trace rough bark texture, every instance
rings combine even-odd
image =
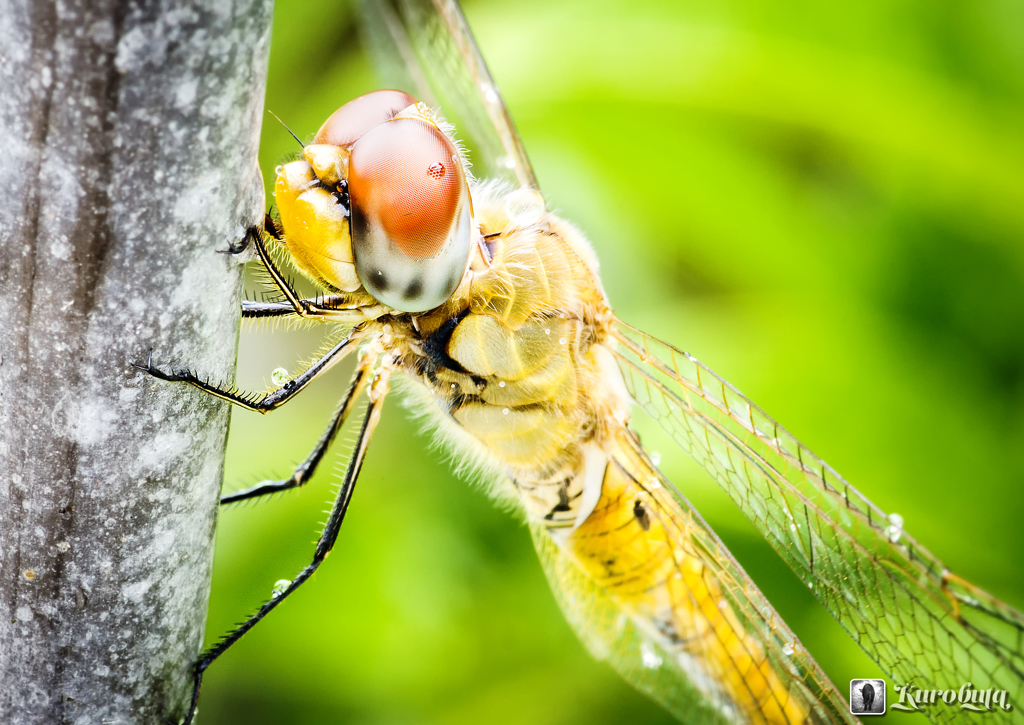
[[[185,363],[230,380],[237,342],[240,266],[217,253],[261,215],[263,198],[256,162],[273,0],[238,0],[141,2],[9,0],[0,4],[0,435],[0,723],[156,723],[182,715],[190,683],[189,669],[202,643],[228,415],[227,407],[191,389],[151,380],[130,367],[153,349],[157,363]]]

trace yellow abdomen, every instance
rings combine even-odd
[[[640,450],[632,434],[620,428],[611,447],[599,502],[584,522],[569,537],[562,551],[611,599],[636,620],[646,624],[649,636],[696,682],[705,679],[724,707],[733,708],[747,721],[773,723],[802,723],[808,719],[808,708],[775,669],[761,643],[748,633],[733,611],[728,589],[738,584],[731,557],[726,552],[707,546],[706,527],[660,483],[660,476]]]

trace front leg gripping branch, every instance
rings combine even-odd
[[[332,367],[351,352],[366,333],[365,327],[356,327],[343,339],[301,374],[287,381],[278,389],[266,394],[224,388],[211,384],[208,379],[202,379],[193,371],[186,369],[164,371],[154,366],[151,351],[145,365],[133,364],[133,367],[161,380],[187,383],[205,392],[249,410],[262,413],[266,413],[276,409],[287,402],[314,380]]]

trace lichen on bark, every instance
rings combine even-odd
[[[182,714],[189,692],[190,667],[202,643],[228,415],[226,405],[181,386],[158,385],[131,366],[153,350],[158,363],[186,363],[231,379],[237,342],[241,268],[231,257],[215,254],[261,217],[264,199],[256,158],[268,54],[271,0],[112,2],[14,0],[0,6],[5,41],[0,53],[0,281],[0,683],[0,723],[157,723]]]

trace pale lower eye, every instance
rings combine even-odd
[[[357,274],[368,292],[383,303],[403,312],[423,312],[444,303],[458,287],[467,266],[472,234],[468,187],[457,151],[445,135],[433,125],[417,119],[403,118],[383,123],[364,134],[352,147],[349,174],[349,190],[352,207],[352,246]]]

